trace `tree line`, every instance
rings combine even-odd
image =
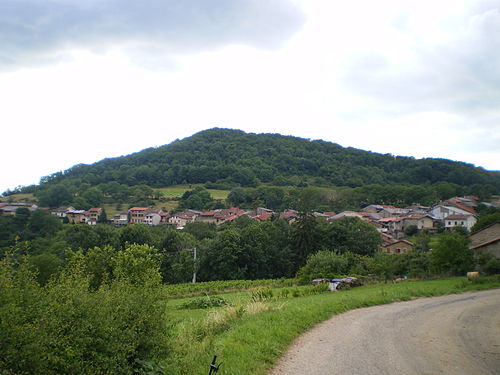
[[[417,160],[413,158],[379,154],[351,148],[344,148],[336,144],[323,141],[314,141],[275,134],[247,134],[240,131],[224,129],[211,129],[161,147],[147,149],[137,153],[122,157],[106,159],[91,165],[77,165],[63,172],[59,172],[42,178],[39,186],[20,188],[13,192],[32,192],[49,185],[65,184],[79,186],[86,183],[93,187],[113,182],[126,186],[147,185],[151,187],[162,187],[180,184],[208,184],[219,187],[230,188],[237,186],[254,187],[264,184],[283,186],[341,186],[354,188],[369,185],[431,185],[443,182],[465,187],[480,185],[487,191],[500,189],[500,173],[486,171],[468,164],[442,159],[427,159]]]

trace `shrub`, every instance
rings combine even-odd
[[[472,268],[473,268],[474,262],[472,251],[468,249],[468,238],[456,232],[452,232],[441,235],[434,248],[434,249],[430,255],[430,265],[433,270],[438,273],[454,275],[462,275]]]
[[[221,297],[215,296],[207,296],[205,297],[201,297],[193,299],[182,304],[177,308],[182,309],[206,309],[215,307],[219,307],[229,305],[229,303]]]
[[[261,288],[263,289],[259,289],[252,291],[251,297],[254,302],[257,302],[269,300],[273,298],[273,292],[271,288]]]
[[[90,285],[90,278],[83,273],[80,260],[74,259],[58,277],[51,280],[43,287],[36,282],[35,276],[25,265],[15,266],[5,258],[0,263],[0,347],[0,373],[67,374],[143,373],[150,368],[159,373],[159,360],[165,357],[167,352],[167,334],[164,303],[159,285],[135,285],[123,280],[116,280],[92,292]]]

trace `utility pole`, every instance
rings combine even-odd
[[[193,257],[194,261],[193,266],[193,276],[192,283],[196,283],[196,268],[197,250],[195,246],[193,249]]]

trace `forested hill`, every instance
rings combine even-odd
[[[157,148],[150,148],[127,156],[105,159],[91,165],[77,165],[64,172],[55,173],[42,179],[42,184],[63,182],[97,184],[113,181],[128,185],[146,184],[156,188],[184,183],[195,183],[218,182],[251,186],[260,182],[285,185],[302,181],[311,184],[323,184],[354,187],[370,184],[432,184],[438,182],[448,182],[463,186],[478,184],[489,184],[500,190],[500,172],[492,172],[464,163],[441,159],[426,159],[416,160],[411,157],[396,157],[350,148],[344,148],[336,144],[319,140],[310,140],[275,134],[248,134],[242,131],[214,128]]]

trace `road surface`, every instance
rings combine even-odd
[[[383,374],[412,375],[442,374],[459,375],[500,374],[500,289],[421,299],[355,310],[336,316],[320,324],[296,340],[269,375],[328,375],[332,374],[353,375],[379,375]]]

